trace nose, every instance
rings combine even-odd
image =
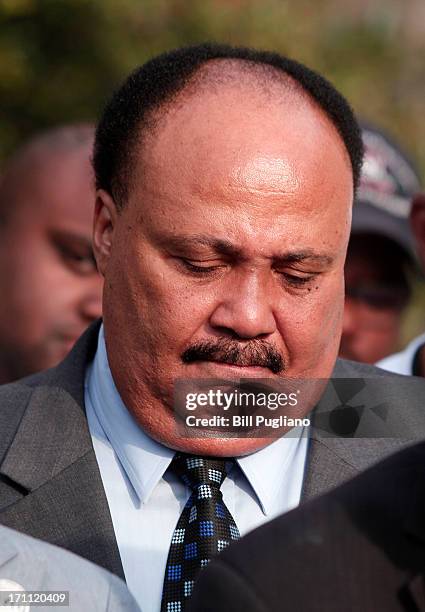
[[[80,313],[82,318],[86,321],[90,322],[102,316],[102,293],[103,281],[102,276],[98,275],[92,279],[82,297],[80,304]]]
[[[221,333],[243,339],[250,339],[268,336],[276,330],[276,322],[272,305],[272,296],[273,288],[269,286],[267,280],[254,272],[250,272],[240,276],[232,285],[225,288],[225,295],[220,301],[210,317],[210,325]]]

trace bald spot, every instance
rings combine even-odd
[[[69,182],[69,178],[78,175],[90,188],[94,190],[94,179],[90,165],[95,128],[90,124],[76,124],[47,131],[33,138],[16,151],[6,165],[0,178],[0,224],[5,225],[27,202],[34,206],[34,201],[38,201],[38,205],[42,206],[43,198],[37,199],[37,192],[41,192],[52,183],[59,184]]]

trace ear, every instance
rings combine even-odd
[[[104,276],[106,269],[112,250],[114,235],[118,213],[116,205],[113,199],[108,192],[101,189],[96,192],[96,199],[94,215],[93,232],[93,249],[99,272]]]
[[[425,270],[425,193],[418,194],[413,198],[410,216],[410,222],[412,231],[415,238],[417,252],[424,270]]]

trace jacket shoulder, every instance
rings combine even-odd
[[[332,376],[336,378],[351,378],[355,377],[374,378],[378,377],[397,378],[400,380],[413,379],[417,380],[417,377],[409,376],[404,375],[389,371],[376,366],[339,358],[336,362]],[[424,388],[425,386],[425,380],[424,382]]]
[[[77,342],[66,358],[58,366],[24,378],[12,383],[0,386],[0,462],[1,462],[13,440],[28,407],[32,405],[32,397],[39,390],[45,404],[51,398],[56,404],[59,395],[73,399],[84,413],[84,379],[87,363],[91,361],[96,350],[98,333],[100,321],[95,321],[86,331]],[[64,406],[65,413],[69,412],[67,402]]]

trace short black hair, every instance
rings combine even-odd
[[[352,165],[354,189],[358,186],[363,156],[361,132],[353,112],[345,98],[321,75],[301,64],[277,53],[242,47],[235,47],[213,43],[207,43],[181,48],[156,56],[134,71],[112,97],[106,106],[97,128],[94,148],[93,163],[97,188],[105,190],[113,196],[119,207],[127,196],[127,188],[131,173],[131,157],[135,147],[140,141],[140,134],[144,127],[148,127],[151,115],[181,92],[203,65],[215,59],[239,60],[274,68],[293,79],[324,111],[338,131],[346,147]]]

